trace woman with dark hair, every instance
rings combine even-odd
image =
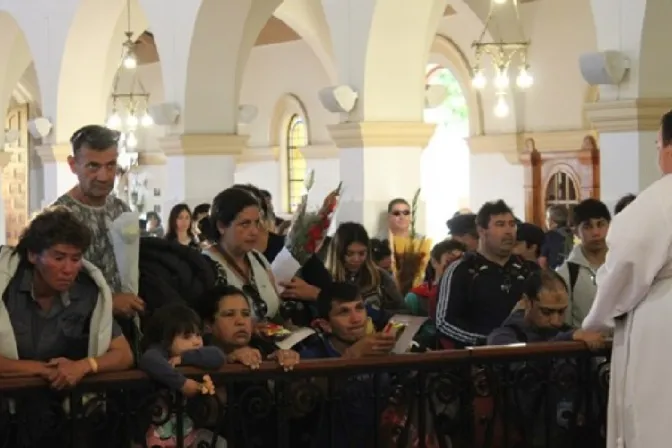
[[[220,282],[235,286],[243,291],[256,318],[260,320],[276,318],[280,305],[280,299],[275,287],[275,281],[268,262],[264,256],[257,250],[262,217],[260,201],[245,189],[232,187],[221,192],[214,198],[209,218],[208,239],[214,244],[203,250],[204,255],[214,261],[218,269]]]
[[[404,308],[403,299],[392,277],[377,266],[375,264],[371,255],[370,240],[367,232],[361,224],[353,222],[346,222],[339,226],[330,244],[326,262],[326,267],[332,277],[333,281],[340,282],[348,282],[358,286],[366,303],[376,308],[391,310],[398,310]]]
[[[371,247],[372,257],[374,262],[378,267],[391,274],[392,256],[389,240],[383,239],[384,240],[373,238],[375,239],[371,239]]]
[[[63,395],[49,392],[73,388],[85,377],[95,373],[125,370],[132,365],[133,357],[130,346],[112,315],[112,293],[101,271],[82,257],[92,243],[92,232],[75,215],[63,206],[49,208],[37,215],[24,231],[16,248],[5,246],[0,247],[0,359],[0,376],[15,375],[40,377],[51,387],[29,392],[16,402],[15,416],[22,422],[22,442],[27,446],[62,446],[59,433],[50,428],[57,428],[59,421],[53,412],[55,400],[61,402]],[[17,446],[10,436],[9,446]]]
[[[276,256],[282,251],[285,241],[284,237],[273,232],[275,225],[275,217],[264,196],[262,190],[250,184],[236,184],[231,188],[238,188],[248,193],[258,201],[261,214],[258,242],[255,249],[264,254],[267,260],[272,263]]]
[[[178,242],[180,244],[195,248],[199,247],[197,240],[192,229],[192,215],[190,209],[187,204],[181,203],[174,206],[171,210],[168,223],[168,229],[164,239]]]
[[[164,235],[164,231],[159,214],[153,211],[146,212],[146,231],[149,236],[162,238]]]

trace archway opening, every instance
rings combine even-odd
[[[469,149],[465,140],[469,135],[469,112],[466,98],[459,82],[450,70],[438,64],[429,64],[427,68],[426,85],[438,85],[444,87],[446,92],[445,98],[438,106],[424,109],[424,122],[436,124],[435,133],[422,154],[421,167],[422,178],[421,183],[426,206],[426,234],[434,241],[443,240],[447,234],[446,221],[452,217],[459,209],[469,207]]]
[[[36,142],[28,131],[28,122],[40,114],[42,99],[37,76],[30,47],[22,29],[11,14],[0,10],[0,41],[6,44],[0,50],[0,65],[7,68],[0,78],[0,110],[4,127],[0,128],[0,156],[0,240],[0,244],[15,245],[27,223],[31,212],[40,207],[41,176],[36,176],[35,171],[41,165],[35,150]]]

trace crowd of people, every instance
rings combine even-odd
[[[613,217],[606,205],[598,199],[584,199],[570,211],[557,205],[548,209],[546,229],[518,220],[503,199],[486,203],[475,213],[460,211],[447,222],[447,238],[435,244],[416,232],[410,203],[401,197],[391,200],[388,207],[388,233],[373,239],[359,222],[339,222],[333,235],[324,235],[293,278],[276,282],[273,263],[288,246],[285,233],[290,224],[274,216],[270,194],[251,185],[234,185],[217,194],[211,204],[201,204],[192,211],[185,203],[172,208],[165,231],[158,215],[150,211],[141,225],[139,276],[140,290],[130,291],[120,272],[122,263],[110,236],[110,225],[131,209],[113,195],[118,153],[118,132],[93,124],[74,133],[69,163],[79,183],[29,223],[17,246],[0,249],[0,279],[4,298],[0,303],[0,375],[39,375],[56,391],[76,386],[86,375],[128,369],[136,365],[153,379],[187,397],[216,392],[212,383],[185,377],[176,367],[188,365],[215,370],[227,363],[238,363],[256,370],[266,359],[289,371],[302,359],[388,356],[396,345],[395,333],[385,330],[393,315],[410,314],[429,318],[416,334],[414,348],[422,351],[546,341],[581,341],[593,348],[602,347],[612,334],[600,325],[585,325],[598,296],[598,273],[608,260],[607,233]],[[314,334],[293,347],[277,348],[273,336],[279,327],[288,331],[300,326],[314,328]],[[376,417],[344,413],[351,430],[343,436],[367,441]],[[160,427],[147,428],[147,441],[175,440],[174,421]],[[213,433],[195,429],[185,435],[186,446],[195,446]],[[170,269],[179,263],[193,278],[187,288],[179,283],[183,273]],[[616,215],[640,200],[631,195],[620,200]],[[17,406],[32,409],[53,398],[45,396]],[[224,446],[232,434],[219,433],[217,446]],[[325,199],[324,211],[337,197],[337,191]],[[670,135],[660,143],[669,147]]]

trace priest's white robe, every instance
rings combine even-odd
[[[614,328],[609,399],[607,448],[669,448],[672,443],[672,426],[669,421],[672,404],[672,358],[669,354],[672,346],[672,175],[666,175],[644,191],[612,221],[607,237],[608,253],[604,264],[597,273],[597,292],[592,308],[583,323],[583,329],[596,330]]]

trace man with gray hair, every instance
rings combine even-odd
[[[574,237],[571,229],[569,226],[569,211],[564,205],[552,205],[547,209],[546,224],[548,229],[542,249],[539,264],[543,267],[554,269],[562,265],[573,248],[574,244]]]

